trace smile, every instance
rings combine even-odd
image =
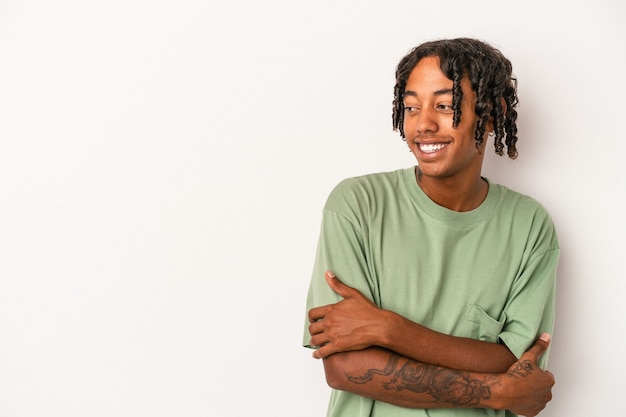
[[[448,143],[433,143],[425,144],[419,143],[418,146],[421,152],[429,154],[434,153],[448,146]]]

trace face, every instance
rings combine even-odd
[[[478,150],[474,136],[478,118],[475,113],[475,94],[467,77],[461,81],[463,96],[461,104],[461,119],[457,128],[453,128],[452,90],[453,82],[444,75],[439,66],[439,59],[435,57],[427,57],[420,60],[409,76],[404,95],[404,131],[407,144],[416,158],[423,178],[458,179],[479,178],[482,167],[484,144]]]

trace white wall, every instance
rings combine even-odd
[[[337,1],[201,1],[93,0],[26,1],[3,0],[0,9],[0,416],[322,416],[328,398],[320,364],[300,344],[305,296],[316,243],[321,208],[330,189],[343,177],[410,166],[414,161],[391,126],[390,111],[395,64],[414,44],[437,37],[474,36],[493,42],[512,60],[520,85],[520,158],[513,162],[490,155],[485,172],[490,178],[537,197],[552,212],[562,242],[557,321],[550,367],[557,377],[554,398],[542,416],[616,415],[624,386],[625,319],[624,284],[626,171],[624,167],[625,141],[626,6],[621,0],[501,2]]]

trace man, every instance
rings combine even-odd
[[[497,49],[474,39],[453,39],[425,43],[412,50],[398,65],[394,95],[393,122],[417,160],[417,167],[344,180],[333,190],[324,208],[321,233],[307,302],[308,314],[303,345],[316,348],[314,357],[323,359],[327,382],[333,389],[327,416],[472,416],[537,415],[550,399],[554,377],[544,369],[554,314],[554,289],[559,250],[556,233],[547,211],[534,200],[483,178],[481,172],[488,137],[493,136],[496,153],[516,158],[516,84],[510,63]]]

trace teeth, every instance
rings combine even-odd
[[[419,144],[419,147],[422,152],[427,153],[433,153],[438,151],[442,149],[447,146],[447,144],[439,143],[432,143],[430,144]]]

